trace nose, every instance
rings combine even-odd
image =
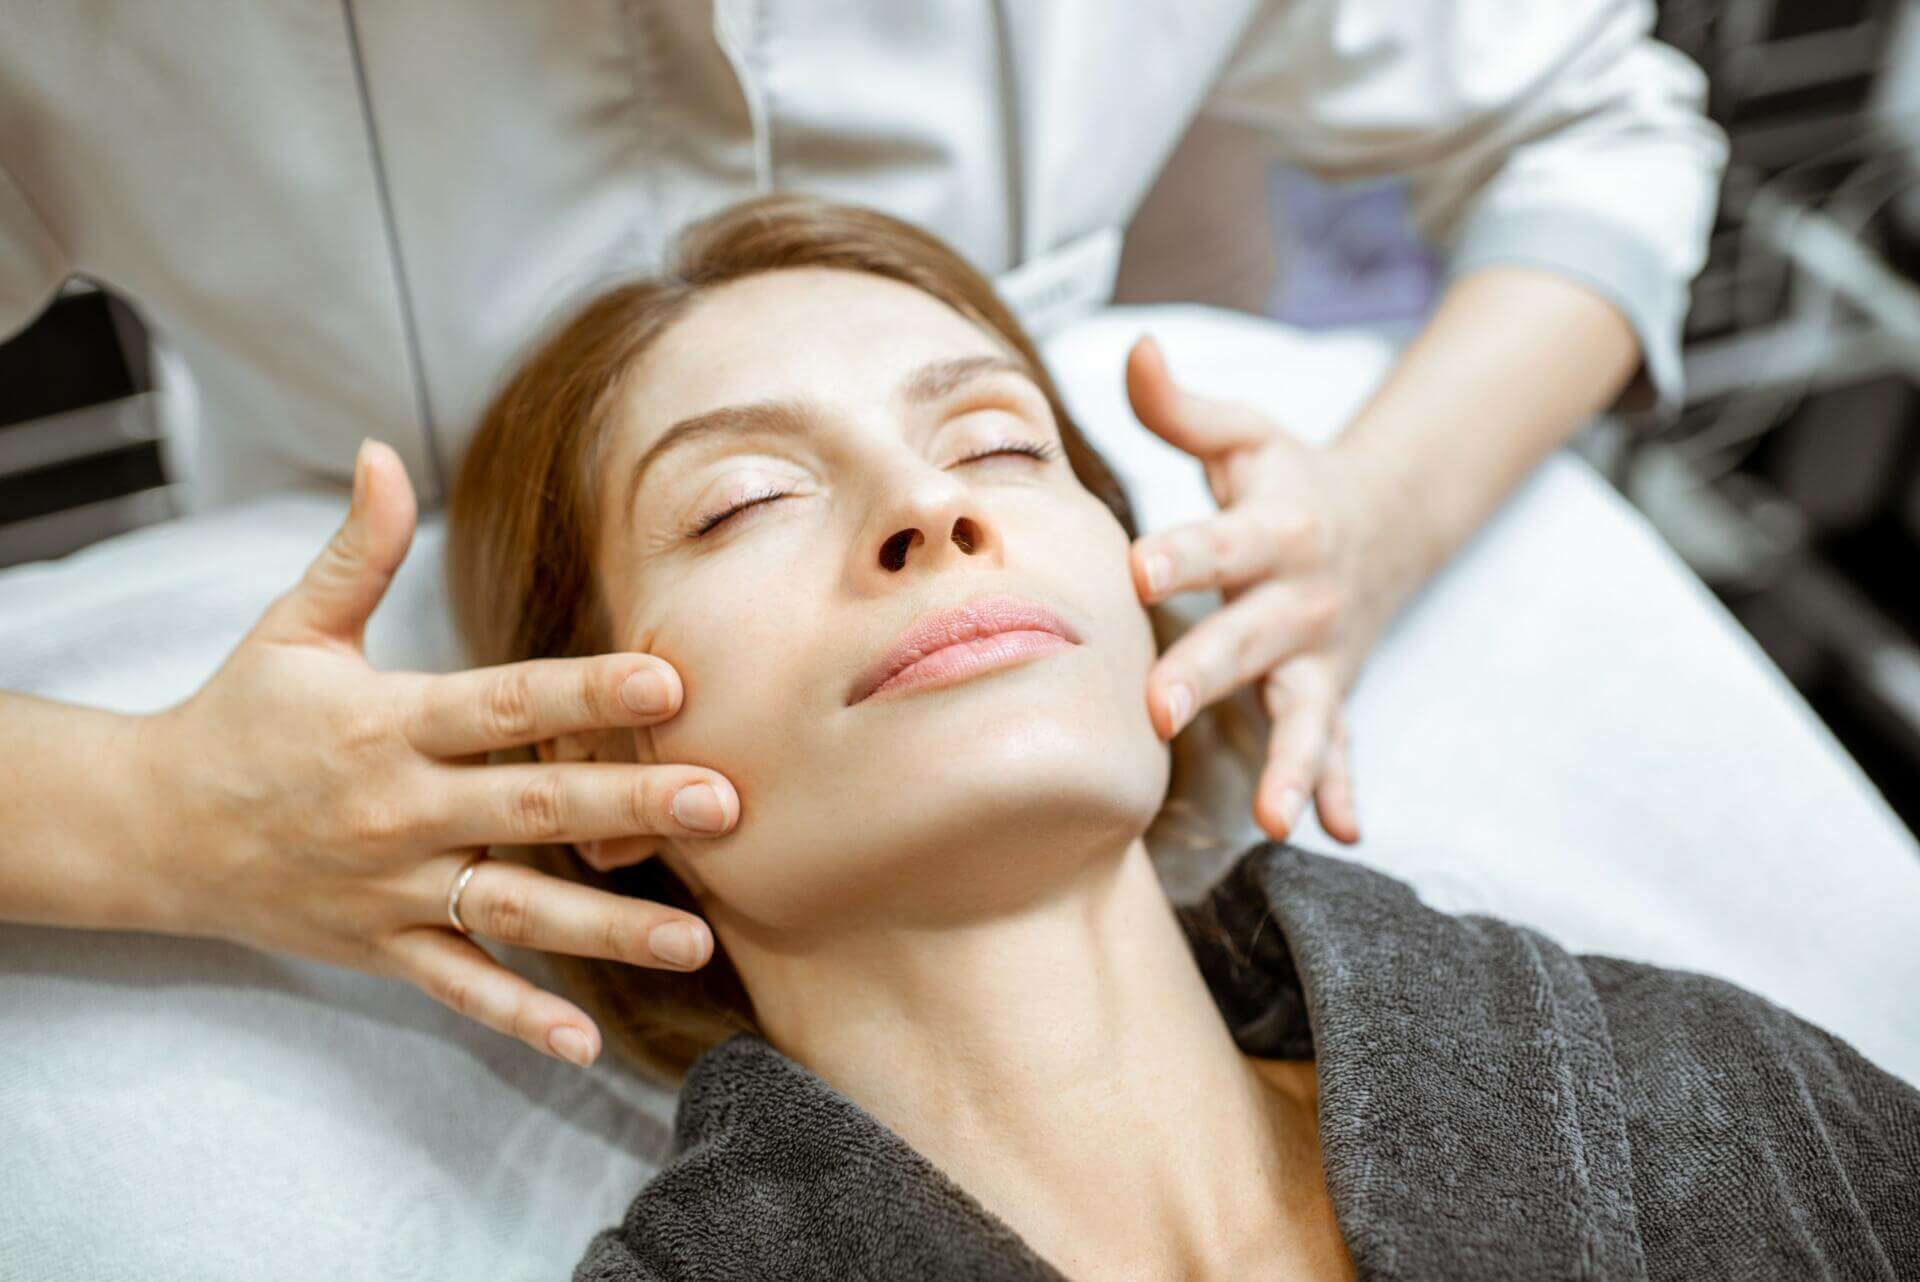
[[[867,541],[867,570],[884,578],[901,575],[916,567],[923,573],[934,571],[965,558],[984,558],[998,562],[1001,550],[1000,536],[971,487],[949,473],[937,471],[916,476],[892,488],[870,528],[874,533]]]

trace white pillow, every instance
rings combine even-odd
[[[1574,457],[1552,458],[1402,617],[1362,676],[1351,705],[1363,843],[1352,856],[1410,879],[1443,908],[1488,910],[1540,926],[1574,948],[1602,949],[1726,975],[1837,1031],[1887,1067],[1920,1079],[1920,953],[1910,942],[1920,911],[1920,851],[1862,775],[1755,646],[1637,516]],[[584,1074],[458,1018],[406,985],[218,944],[157,936],[0,927],[0,1272],[23,1281],[135,1275],[153,1282],[565,1276],[595,1230],[615,1222],[664,1151],[673,1102],[607,1058]],[[0,686],[128,710],[157,709],[192,692],[329,535],[344,509],[344,495],[294,493],[123,536],[62,561],[0,573]],[[1125,407],[1121,359],[1132,337],[1151,326],[1179,377],[1206,391],[1253,400],[1311,440],[1329,439],[1391,361],[1393,343],[1369,336],[1306,337],[1250,316],[1185,307],[1116,309],[1072,327],[1046,345],[1070,403],[1130,487],[1146,529],[1202,515],[1212,506],[1196,464],[1140,428]],[[430,516],[368,635],[376,665],[442,670],[456,654],[438,580],[442,526]],[[1300,844],[1346,854],[1308,819]],[[538,976],[540,959],[501,948],[502,958]]]

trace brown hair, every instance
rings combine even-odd
[[[446,550],[453,606],[472,663],[490,665],[534,658],[589,656],[617,648],[605,605],[595,587],[593,555],[599,516],[594,480],[624,379],[646,349],[708,288],[782,268],[827,267],[872,274],[912,285],[956,310],[1021,357],[1052,407],[1067,460],[1080,483],[1107,505],[1131,539],[1138,534],[1127,495],[1073,422],[1032,342],[985,278],[938,238],[886,214],[797,194],[777,193],[737,203],[688,227],[675,241],[663,272],[601,292],[533,349],[487,406],[449,497]],[[599,1021],[609,1041],[636,1066],[674,1082],[700,1053],[734,1031],[757,1029],[748,995],[723,949],[697,972],[675,972],[569,955],[552,958],[572,996]],[[1192,795],[1202,743],[1210,737],[1228,743],[1246,762],[1257,760],[1244,705],[1215,704],[1175,739],[1169,797],[1146,834],[1151,850],[1218,846]],[[589,867],[569,845],[533,847],[530,863],[573,880],[698,912],[694,897],[659,857],[606,874]],[[1163,650],[1181,630],[1177,619],[1159,606],[1149,612]],[[532,750],[519,749],[495,759],[528,758]]]

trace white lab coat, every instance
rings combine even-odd
[[[1705,84],[1697,68],[1652,38],[1646,0],[1184,0],[1176,4],[1107,0],[632,0],[198,1],[0,2],[0,337],[26,325],[70,274],[89,277],[132,301],[155,334],[168,380],[170,458],[194,508],[345,474],[363,434],[397,446],[426,504],[438,502],[482,405],[516,352],[571,303],[610,278],[651,268],[675,228],[728,202],[777,185],[870,204],[930,227],[990,274],[1118,235],[1191,123],[1202,114],[1257,127],[1273,156],[1334,177],[1394,172],[1405,176],[1418,229],[1448,250],[1456,273],[1493,261],[1528,261],[1585,281],[1621,306],[1641,338],[1651,388],[1669,405],[1678,393],[1678,339],[1687,283],[1702,263],[1725,142],[1699,112]]]

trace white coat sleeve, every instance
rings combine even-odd
[[[1704,115],[1705,76],[1689,59],[1650,36],[1655,13],[1649,0],[1272,0],[1251,24],[1216,84],[1203,112],[1255,126],[1267,136],[1278,158],[1329,180],[1394,173],[1405,179],[1415,229],[1446,253],[1454,278],[1493,263],[1525,264],[1562,274],[1599,292],[1622,312],[1639,338],[1644,366],[1616,408],[1672,413],[1681,399],[1680,341],[1690,282],[1703,265],[1727,153],[1725,134]]]
[[[55,238],[5,168],[0,168],[0,342],[16,334],[38,316],[70,274],[70,263]]]

